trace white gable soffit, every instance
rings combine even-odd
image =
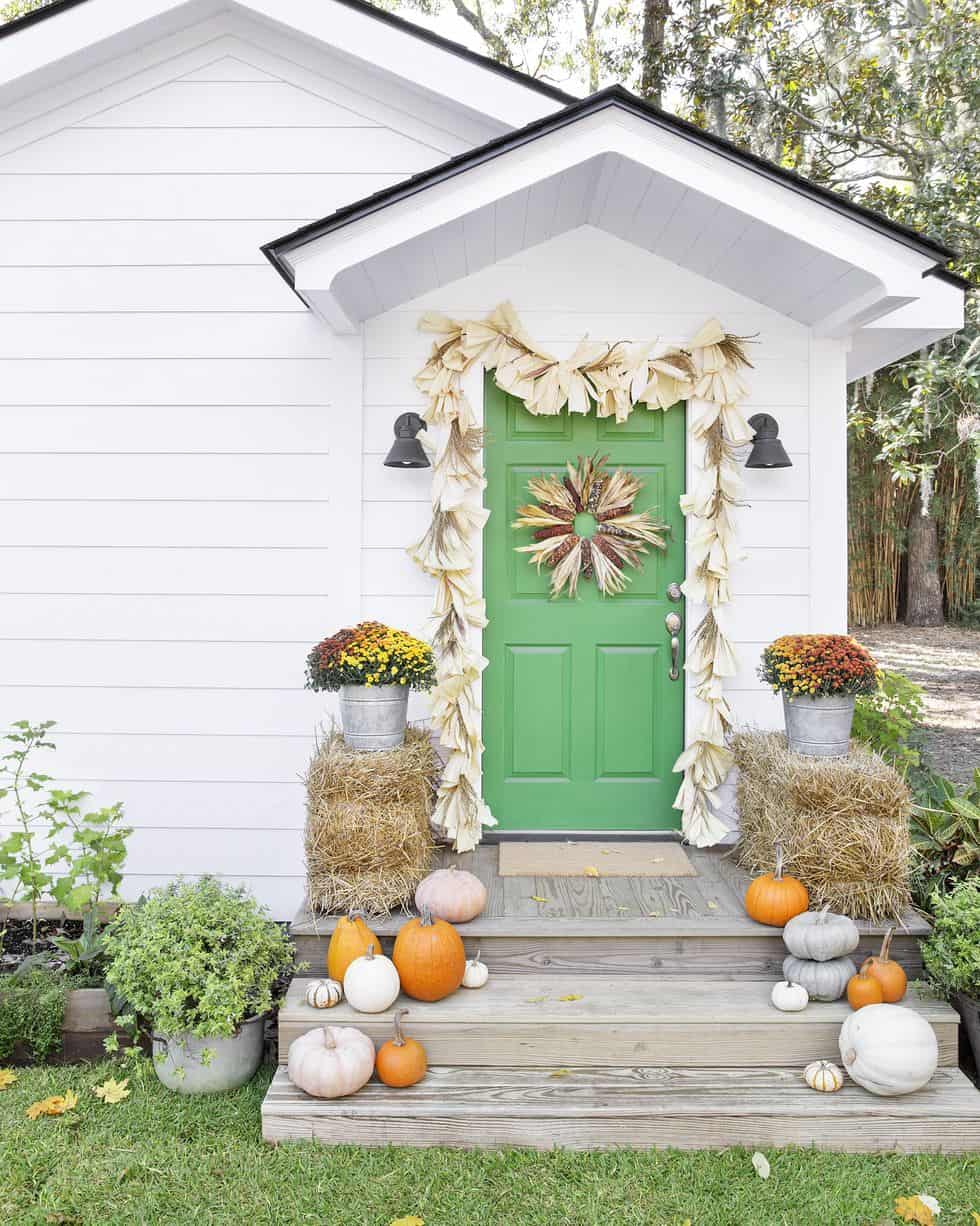
[[[266,26],[272,33],[299,36],[431,97],[447,99],[464,111],[508,128],[518,126],[557,110],[570,99],[563,92],[496,65],[492,61],[409,23],[373,9],[361,0],[76,0],[75,4],[53,5],[50,11],[41,10],[34,20],[15,23],[0,39],[0,107],[28,94],[34,94],[196,23],[221,14],[242,15]]]
[[[925,300],[937,307],[937,280],[922,275],[937,266],[936,252],[900,240],[727,156],[617,105],[607,105],[497,155],[465,167],[400,198],[362,204],[363,214],[334,227],[297,244],[272,244],[300,294],[338,330],[355,329],[361,321],[579,225],[590,224],[719,283],[813,329],[817,335],[844,337],[902,308]],[[964,298],[962,288],[941,284],[942,328],[948,323],[950,302]]]

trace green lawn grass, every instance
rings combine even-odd
[[[679,1226],[849,1226],[894,1221],[894,1197],[922,1192],[935,1196],[942,1206],[941,1226],[975,1226],[970,1210],[980,1211],[980,1157],[856,1157],[792,1150],[770,1150],[771,1178],[760,1180],[746,1151],[702,1152],[597,1153],[330,1148],[299,1144],[269,1147],[260,1138],[259,1107],[271,1074],[264,1070],[249,1087],[232,1094],[193,1099],[167,1093],[146,1061],[131,1082],[131,1097],[117,1106],[104,1106],[91,1092],[106,1076],[124,1076],[118,1064],[20,1070],[18,1082],[0,1094],[0,1222],[28,1226],[224,1226],[288,1226],[311,1223],[321,1226],[386,1226],[395,1218],[415,1214],[433,1226]],[[80,1096],[78,1108],[68,1116],[27,1121],[24,1111],[33,1101],[71,1088]]]

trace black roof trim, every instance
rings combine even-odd
[[[938,265],[923,271],[923,277],[933,276],[940,280],[958,287],[968,292],[977,288],[977,284],[966,277],[942,266]]]
[[[387,11],[378,8],[364,0],[334,0],[334,2],[361,13],[483,68],[494,72],[516,83],[540,93],[560,103],[566,104],[576,100],[575,96],[547,82],[541,81],[518,70],[502,64],[463,45]],[[0,25],[0,39],[86,1],[87,0],[53,0],[53,2],[22,16]]]
[[[830,208],[840,214],[943,262],[956,258],[956,253],[944,244],[846,198],[787,169],[743,149],[645,101],[618,84],[571,103],[562,110],[495,139],[349,205],[264,245],[261,250],[292,287],[294,279],[282,256],[291,249],[348,225],[388,206],[562,128],[583,117],[610,107],[618,107],[686,138]]]

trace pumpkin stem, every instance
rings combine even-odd
[[[433,926],[434,920],[430,909],[427,905],[423,903],[421,911],[420,925],[424,927]]]
[[[337,1046],[330,1029],[324,1026],[324,1046],[329,1050],[334,1050]]]
[[[373,943],[370,943],[368,946],[364,956],[369,960],[373,960],[375,956],[374,949],[375,948]]]
[[[366,914],[363,910],[357,909],[353,909],[348,912],[347,917],[348,921],[352,923],[358,919],[365,920],[366,918]]]
[[[889,927],[885,933],[883,939],[879,957],[881,961],[889,961],[890,948],[894,934],[894,927]]]
[[[409,1013],[408,1009],[403,1008],[396,1011],[393,1019],[394,1035],[393,1045],[400,1047],[405,1045],[405,1039],[401,1025],[401,1018]]]
[[[479,962],[482,950],[478,948],[477,952],[474,958],[470,959],[471,962]]]
[[[816,922],[819,924],[825,923],[830,910],[830,904],[828,903],[820,912]]]
[[[783,871],[783,849],[781,841],[777,840],[774,845],[775,853],[775,862],[774,879],[778,881],[782,879]]]

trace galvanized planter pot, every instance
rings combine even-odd
[[[975,1067],[980,1071],[980,999],[976,999],[964,993],[956,993],[951,1003],[960,1015],[973,1055]]]
[[[343,686],[340,690],[340,713],[345,743],[349,748],[365,751],[376,751],[394,748],[403,744],[407,720],[408,686],[393,685],[389,686]]]
[[[258,1070],[263,1054],[265,1016],[246,1019],[233,1037],[201,1038],[188,1034],[169,1036],[153,1036],[154,1066],[159,1080],[170,1089],[181,1094],[215,1093],[238,1088],[248,1083]]]
[[[784,716],[788,747],[799,755],[815,757],[847,757],[855,704],[854,695],[798,696],[792,698],[783,693]]]

